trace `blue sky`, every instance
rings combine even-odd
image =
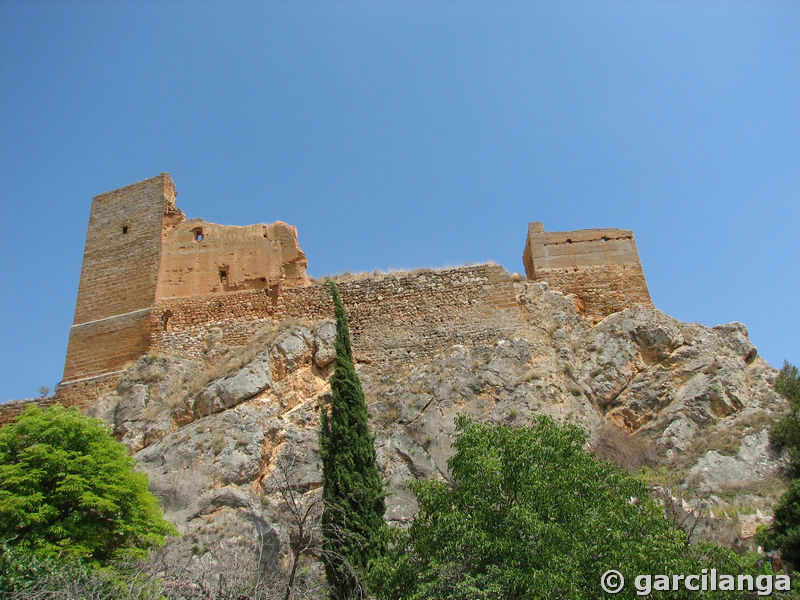
[[[349,271],[453,265],[494,260],[511,272],[522,271],[521,255],[528,221],[542,221],[548,230],[611,227],[633,228],[655,306],[678,319],[713,325],[740,319],[764,358],[777,367],[786,359],[800,364],[800,317],[797,312],[800,196],[800,2],[330,2],[233,3],[90,3],[0,2],[0,198],[4,218],[0,364],[0,400],[35,396],[37,387],[59,382],[74,307],[91,196],[167,171],[177,183],[179,205],[189,216],[234,225],[283,220],[296,226],[313,276]]]

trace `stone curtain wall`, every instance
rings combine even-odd
[[[513,280],[499,265],[480,265],[450,269],[415,272],[339,283],[341,295],[348,314],[356,352],[360,360],[378,363],[434,354],[455,344],[479,345],[502,334],[510,335],[521,323]],[[198,358],[216,339],[227,345],[246,344],[253,333],[272,320],[333,318],[333,308],[327,285],[320,283],[310,286],[283,290],[279,296],[273,298],[268,291],[249,291],[178,301],[159,302],[151,318],[154,351]]]
[[[357,360],[380,366],[433,355],[459,343],[471,347],[486,345],[501,337],[513,337],[522,323],[514,279],[498,265],[477,265],[448,269],[402,273],[338,283],[349,316]],[[333,307],[327,286],[322,282],[310,286],[284,289],[279,295],[270,290],[248,290],[196,298],[160,300],[153,309],[73,328],[70,342],[76,357],[81,357],[89,371],[105,368],[111,371],[99,376],[76,378],[59,386],[55,398],[29,401],[47,404],[57,401],[67,406],[76,405],[82,408],[113,389],[121,374],[113,366],[124,358],[130,362],[149,352],[199,358],[214,344],[245,345],[260,328],[277,321],[333,318]],[[14,417],[21,410],[19,402],[0,406],[0,425]],[[99,357],[108,356],[107,364]]]
[[[73,384],[58,386],[54,396],[32,399],[16,400],[0,404],[0,427],[12,421],[29,405],[35,405],[41,408],[46,408],[57,402],[66,407],[76,406],[84,412],[94,400],[113,391],[122,373],[111,373],[106,375],[72,383]]]
[[[526,273],[529,279],[548,283],[553,288],[567,294],[574,294],[576,309],[594,322],[598,322],[610,314],[638,304],[652,306],[652,302],[641,265],[633,231],[617,229],[592,229],[563,232],[546,232],[541,223],[530,223],[523,257]]]

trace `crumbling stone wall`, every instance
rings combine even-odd
[[[309,284],[306,274],[307,260],[297,242],[297,233],[294,227],[282,222],[241,227],[218,225],[198,219],[191,219],[180,223],[164,237],[156,298],[181,298],[248,289],[266,289],[272,286],[291,287]]]
[[[42,408],[46,408],[57,402],[66,407],[76,406],[83,411],[95,400],[112,391],[121,377],[121,373],[112,373],[105,375],[75,382],[65,386],[59,386],[53,396],[31,399],[13,400],[0,405],[0,427],[12,421],[29,405],[34,405]]]
[[[355,350],[360,360],[377,364],[430,355],[456,344],[475,346],[498,337],[498,332],[510,336],[521,323],[513,280],[502,267],[495,265],[478,265],[449,269],[405,273],[339,283],[342,299],[349,316]],[[266,291],[251,291],[179,301],[160,302],[153,313],[154,334],[152,347],[154,351],[191,357],[200,357],[212,342],[209,336],[228,345],[245,344],[252,335],[267,322],[275,320],[332,318],[333,307],[327,286],[323,282],[314,285],[283,290],[279,296],[273,297]]]
[[[653,306],[641,265],[632,231],[617,229],[592,229],[562,232],[546,232],[540,222],[530,223],[523,257],[526,273],[529,279],[548,283],[553,288],[567,294],[574,294],[576,308],[588,318],[596,322],[613,313],[635,305]]]

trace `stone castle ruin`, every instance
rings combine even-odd
[[[529,223],[528,235],[523,255],[523,261],[528,279],[547,282],[552,288],[575,296],[576,311],[596,322],[613,313],[635,305],[653,306],[651,300],[632,231],[617,229],[592,229],[564,232],[546,232],[540,222]]]
[[[199,219],[188,219],[176,206],[176,189],[168,173],[95,196],[92,202],[75,313],[70,333],[62,383],[57,390],[56,401],[84,406],[114,388],[123,370],[145,354],[161,352],[196,358],[209,348],[211,330],[215,340],[228,345],[245,344],[254,331],[266,321],[294,318],[317,319],[332,316],[332,306],[326,288],[306,277],[307,259],[298,244],[296,228],[281,222],[240,227],[212,224]],[[498,265],[484,265],[394,274],[341,283],[343,299],[350,317],[356,350],[376,364],[432,354],[455,343],[476,346],[499,330],[511,334],[520,322],[519,281]],[[652,305],[631,231],[599,229],[565,232],[545,232],[540,222],[530,224],[523,257],[528,280],[547,282],[551,288],[572,295],[576,309],[593,322],[634,304]]]

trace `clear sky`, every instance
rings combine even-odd
[[[633,229],[655,306],[678,319],[712,325],[738,320],[744,322],[761,353],[771,364],[800,363],[798,297],[800,190],[800,2],[601,2],[334,2],[315,2],[149,2],[0,2],[0,197],[3,215],[0,374],[0,400],[35,396],[38,385],[53,386],[60,378],[74,308],[91,196],[170,171],[186,216],[235,225],[282,220],[297,226],[311,275],[495,261],[511,272],[523,271],[521,257],[528,221],[542,221],[549,231],[609,226]]]

